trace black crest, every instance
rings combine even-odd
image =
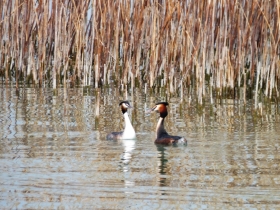
[[[123,113],[127,112],[127,109],[131,107],[130,103],[127,101],[121,101],[119,105],[120,106],[121,106],[122,113],[125,114]]]
[[[159,102],[155,104],[157,105],[162,104],[166,106],[170,105],[169,104],[168,102]]]

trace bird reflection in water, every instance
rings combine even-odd
[[[161,145],[157,145],[158,155],[159,160],[158,163],[159,181],[158,179],[159,185],[160,186],[167,186],[168,184],[168,179],[166,177],[166,171],[168,159],[165,156],[165,150],[166,150],[165,146]]]
[[[129,164],[131,160],[133,151],[135,149],[135,145],[136,141],[133,139],[129,140],[125,139],[127,140],[121,140],[123,147],[124,150],[122,156],[121,161],[122,159],[122,170],[124,174],[124,180],[125,188],[132,187],[136,184],[135,183],[131,178],[131,173]],[[126,193],[131,193],[131,191],[126,191]]]
[[[132,153],[135,148],[135,140],[131,139],[133,140],[121,140],[124,150],[122,157],[122,162],[125,164],[123,165],[127,165],[129,163],[132,156]]]

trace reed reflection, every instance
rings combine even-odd
[[[200,208],[206,207],[221,208],[232,203],[239,207],[261,208],[267,205],[272,208],[279,206],[279,152],[280,148],[279,129],[279,112],[280,106],[276,103],[263,104],[262,114],[253,112],[254,104],[250,103],[245,104],[240,100],[217,100],[212,103],[206,101],[205,106],[199,107],[193,99],[179,104],[181,98],[169,96],[167,100],[172,102],[166,125],[170,133],[178,134],[187,138],[190,142],[187,147],[180,147],[154,145],[152,136],[157,120],[157,115],[145,116],[145,109],[164,94],[147,92],[147,96],[136,90],[133,101],[134,107],[130,116],[137,132],[137,140],[124,140],[109,142],[105,140],[105,133],[114,130],[122,130],[123,118],[119,108],[115,108],[115,101],[129,96],[119,94],[118,89],[92,89],[85,93],[82,89],[58,89],[55,93],[49,89],[40,90],[27,88],[20,89],[18,94],[12,89],[0,89],[0,122],[1,180],[4,183],[0,192],[2,202],[0,206],[5,209],[17,208],[21,209],[42,208],[40,204],[45,202],[51,209],[56,204],[66,207],[75,204],[86,209],[93,203],[87,205],[89,200],[95,204],[105,204],[107,208],[131,208],[132,204],[141,208],[144,202],[149,203],[154,199],[160,207],[175,208],[168,203],[191,203]],[[181,206],[177,209],[189,209],[190,206]],[[59,196],[61,203],[55,201]],[[158,206],[149,206],[150,210]],[[3,201],[8,203],[3,207]],[[31,205],[24,206],[25,202]],[[220,201],[225,199],[228,203]]]

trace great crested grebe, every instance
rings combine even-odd
[[[131,108],[131,106],[128,101],[121,101],[119,105],[123,114],[125,122],[125,126],[124,131],[118,132],[113,132],[107,135],[107,140],[113,140],[130,139],[135,139],[136,137],[135,131],[132,125],[128,116],[127,109],[130,108]]]
[[[150,110],[153,112],[158,112],[160,115],[160,117],[158,121],[156,129],[157,137],[155,141],[155,144],[162,144],[166,145],[173,144],[187,144],[187,140],[184,137],[176,136],[169,135],[166,131],[164,127],[164,120],[165,118],[168,114],[167,110],[168,102],[159,102]]]

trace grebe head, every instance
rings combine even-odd
[[[168,115],[167,108],[168,104],[169,106],[168,102],[159,102],[150,110],[153,112],[155,112],[160,113],[160,117],[164,118]]]
[[[119,105],[120,107],[121,105],[121,109],[123,114],[126,113],[128,108],[132,108],[132,107],[128,101],[121,101]]]

